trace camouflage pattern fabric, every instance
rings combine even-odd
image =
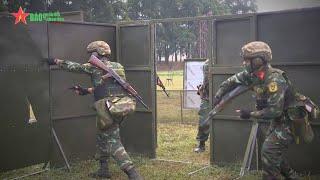
[[[100,160],[107,160],[111,155],[122,170],[130,170],[133,166],[132,161],[131,161],[120,140],[119,130],[118,123],[122,121],[127,115],[135,110],[136,102],[124,92],[113,91],[121,86],[112,80],[103,81],[102,76],[104,75],[103,71],[95,67],[88,63],[84,64],[80,64],[72,61],[64,60],[59,65],[61,68],[71,72],[88,74],[91,78],[91,81],[94,87],[95,88],[105,83],[107,90],[105,98],[99,100],[94,103],[94,107],[96,111],[97,115],[96,120],[98,131],[96,138],[97,142],[97,149],[96,158]],[[102,60],[106,65],[114,70],[120,76],[125,80],[125,74],[123,66],[120,64],[115,62],[107,61]]]
[[[122,170],[128,170],[132,168],[133,164],[129,156],[123,146],[120,139],[119,129],[118,125],[113,125],[115,126],[105,131],[101,131],[101,129],[97,134],[96,138],[97,144],[97,151],[95,157],[98,160],[108,160],[112,155],[112,157],[116,162]]]
[[[268,62],[270,62],[272,58],[272,54],[271,49],[268,44],[265,43],[260,41],[254,41],[252,42],[251,42],[242,47],[241,52],[241,56],[246,59],[247,58],[252,59],[250,58],[260,57],[267,61]]]
[[[270,128],[270,132],[267,136],[262,149],[263,170],[266,175],[273,177],[278,177],[282,174],[290,174],[288,165],[285,169],[282,164],[287,164],[283,156],[283,152],[287,149],[289,144],[293,142],[292,125],[291,121],[285,116],[284,109],[293,105],[294,101],[288,101],[285,97],[285,93],[292,93],[288,97],[294,98],[296,92],[292,90],[293,88],[287,79],[283,71],[273,68],[269,64],[263,76],[253,73],[249,73],[245,71],[240,72],[232,76],[222,83],[216,94],[217,97],[221,97],[228,92],[240,85],[250,86],[255,93],[257,110],[252,112],[251,117],[259,119],[269,120],[271,123]],[[288,92],[289,89],[293,91]],[[277,126],[273,125],[277,124]]]
[[[272,123],[269,128],[266,138],[262,146],[261,154],[262,162],[263,176],[270,177],[277,179],[280,179],[282,175],[287,178],[295,176],[293,169],[291,169],[285,157],[284,156],[284,152],[287,151],[289,145],[293,143],[294,139],[291,130],[290,124],[282,124],[284,123],[274,124]],[[288,122],[288,120],[281,119],[285,122]]]
[[[94,104],[94,109],[95,109],[97,114],[96,119],[96,127],[101,130],[105,130],[113,124],[114,122],[113,118],[106,108],[106,104],[105,99],[103,99],[96,101]]]
[[[111,50],[109,45],[106,42],[102,41],[93,41],[95,42],[91,42],[87,47],[87,52],[91,53],[92,52],[96,52],[100,55],[102,56],[109,55],[111,54]]]
[[[114,116],[118,117],[122,117],[126,116],[131,113],[135,111],[136,105],[136,100],[127,96],[123,96],[125,97],[108,97],[106,103],[108,107],[110,113]]]
[[[208,122],[207,124],[202,127],[204,128],[200,128],[200,123],[201,125],[203,121],[205,121],[211,109],[210,108],[210,104],[208,100],[202,98],[200,106],[200,110],[198,111],[199,119],[198,131],[196,139],[199,141],[207,141],[210,131],[210,125],[208,120]]]
[[[198,131],[196,139],[199,141],[205,141],[208,139],[209,133],[210,132],[209,129],[210,124],[209,123],[204,126],[203,128],[199,128],[199,125],[206,119],[209,112],[210,112],[209,93],[209,60],[206,60],[203,66],[203,82],[200,89],[201,93],[200,91],[201,102],[199,112],[198,110],[199,120]]]
[[[203,81],[202,85],[200,89],[203,92],[200,92],[201,98],[201,99],[205,99],[208,100],[209,98],[209,60],[206,60],[203,66]]]
[[[66,60],[64,60],[60,65],[59,63],[60,68],[64,69],[71,72],[88,74],[89,75],[91,76],[91,80],[94,87],[96,87],[102,84],[103,82],[102,75],[103,77],[103,71],[95,67],[88,63],[82,64]],[[125,79],[125,74],[123,66],[119,63],[108,61],[102,61],[104,62],[106,66],[113,69],[121,78]]]

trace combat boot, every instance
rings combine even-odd
[[[301,179],[298,173],[296,172],[292,169],[289,169],[291,170],[287,173],[285,173],[283,174],[285,178],[285,180],[297,180]]]
[[[205,141],[200,141],[198,145],[194,150],[194,152],[199,153],[206,151],[205,150]]]
[[[94,178],[111,178],[111,175],[109,171],[108,164],[106,160],[101,160],[99,161],[100,165],[100,168],[95,172],[89,174],[89,177]]]
[[[140,175],[135,168],[134,166],[133,168],[132,168],[128,170],[124,170],[124,172],[128,175],[128,179],[131,180],[143,180],[142,176],[140,176]]]

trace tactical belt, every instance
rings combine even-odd
[[[127,92],[119,85],[114,83],[114,84],[105,83],[100,85],[96,87],[95,87],[94,91],[94,95],[95,101],[97,101],[106,97],[113,96],[123,96],[127,95]]]

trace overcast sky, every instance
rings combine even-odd
[[[275,11],[283,10],[288,9],[294,9],[308,7],[313,7],[320,6],[320,0],[257,0],[258,12]]]

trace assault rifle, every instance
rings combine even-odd
[[[216,114],[222,110],[229,101],[243,93],[249,90],[250,88],[250,87],[239,85],[241,86],[238,86],[230,92],[223,96],[219,102],[218,103],[208,114],[208,116],[206,120],[201,123],[200,124],[200,128],[204,127]]]
[[[157,74],[157,78],[156,82],[157,80],[157,85],[161,87],[163,91],[167,96],[168,97],[169,97],[168,93],[166,91],[165,87],[162,82],[158,75]]]
[[[107,73],[111,75],[127,92],[133,96],[147,109],[149,109],[149,107],[143,102],[142,98],[131,85],[122,78],[112,69],[108,67],[100,60],[94,55],[92,54],[88,62],[94,66],[103,70]]]

